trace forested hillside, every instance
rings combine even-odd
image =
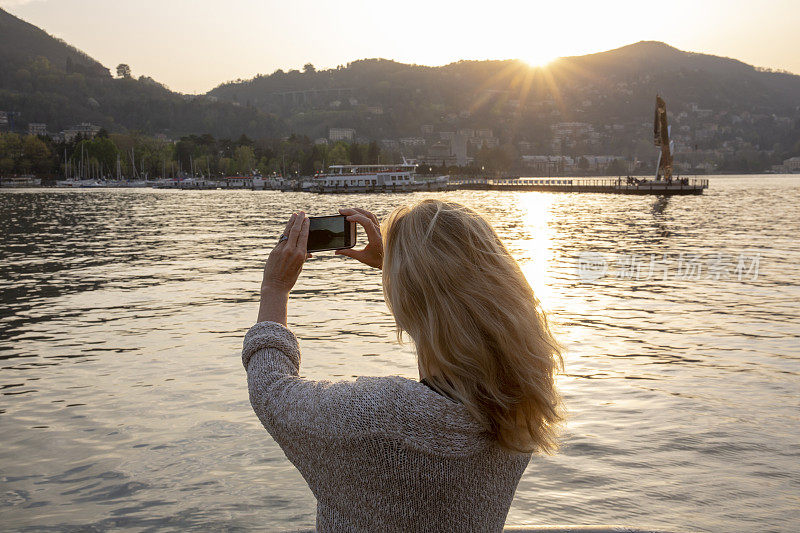
[[[280,71],[248,80],[225,83],[208,94],[277,114],[286,121],[292,131],[322,137],[330,127],[349,127],[365,138],[394,138],[420,134],[420,127],[426,123],[438,130],[489,128],[504,143],[529,142],[533,153],[553,153],[553,124],[572,122],[590,123],[600,138],[587,145],[579,142],[566,148],[573,153],[619,153],[632,156],[649,146],[649,127],[655,94],[660,93],[668,103],[668,109],[676,124],[675,135],[686,146],[712,149],[721,148],[726,141],[742,142],[757,150],[797,151],[794,145],[800,138],[800,76],[782,72],[765,71],[732,59],[681,51],[661,42],[642,42],[609,51],[585,56],[562,58],[543,68],[532,68],[520,61],[463,61],[435,68],[378,59],[356,61],[334,69],[318,71],[308,64],[303,71]]]
[[[207,132],[217,136],[235,138],[243,134],[255,137],[266,137],[278,134],[282,129],[278,120],[265,112],[207,98],[176,94],[147,76],[113,78],[108,69],[78,50],[0,9],[0,111],[13,112],[14,118],[19,125],[35,122],[47,123],[49,131],[56,132],[81,122],[91,122],[112,131],[139,131],[150,134],[163,133],[173,137],[200,132]]]

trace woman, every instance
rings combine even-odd
[[[350,382],[312,381],[299,377],[300,353],[295,336],[286,326],[288,296],[307,258],[306,243],[310,224],[303,211],[292,216],[282,237],[265,264],[258,321],[245,336],[243,354],[252,405],[261,422],[305,478],[317,500],[317,531],[501,531],[519,480],[533,451],[550,452],[556,448],[556,427],[561,420],[559,397],[554,385],[554,374],[561,364],[560,350],[529,284],[489,223],[475,212],[457,203],[429,200],[393,211],[381,228],[375,215],[360,209],[344,209],[339,212],[365,229],[369,242],[365,249],[336,252],[382,270],[385,300],[396,321],[398,335],[408,334],[416,348],[421,382],[397,376],[359,378]]]

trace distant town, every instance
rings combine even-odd
[[[644,159],[616,154],[597,154],[598,150],[616,135],[625,135],[629,129],[646,131],[653,126],[650,122],[612,124],[599,128],[584,122],[555,122],[550,127],[550,153],[534,153],[534,143],[519,139],[511,150],[491,128],[449,128],[445,125],[468,117],[468,113],[446,117],[443,125],[422,124],[418,135],[389,139],[372,140],[359,136],[356,128],[330,127],[326,137],[313,138],[290,136],[275,140],[256,142],[242,136],[237,141],[221,140],[221,150],[204,151],[195,146],[187,150],[185,145],[200,137],[191,136],[171,140],[165,133],[152,136],[130,135],[111,135],[112,147],[99,154],[94,142],[97,137],[109,138],[109,134],[98,125],[84,122],[57,132],[50,131],[46,123],[28,122],[23,132],[15,125],[15,113],[0,110],[0,177],[29,175],[51,180],[82,172],[98,179],[159,177],[220,176],[227,174],[245,176],[258,173],[297,178],[324,170],[325,164],[393,163],[405,158],[418,162],[422,173],[440,172],[458,176],[481,175],[489,177],[503,175],[560,176],[637,175],[652,173],[656,158]],[[793,121],[788,117],[751,115],[717,115],[692,103],[691,109],[673,115],[673,134],[676,173],[681,174],[708,174],[724,172],[719,163],[752,146],[739,138],[724,140],[715,148],[700,149],[697,143],[712,140],[736,127],[770,120],[776,128],[789,128]],[[800,173],[800,157],[791,157],[769,167],[773,173]],[[290,144],[304,146],[314,152],[309,164],[308,155]],[[368,113],[382,114],[380,106],[370,106]],[[124,152],[116,144],[131,145]],[[153,153],[153,144],[160,146],[158,155]]]

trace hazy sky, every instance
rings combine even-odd
[[[439,65],[462,59],[521,59],[539,65],[556,57],[598,52],[642,40],[660,40],[684,50],[733,57],[757,66],[779,68],[800,74],[800,0],[756,0],[578,1],[562,0],[550,2],[497,0],[444,2],[429,0],[286,0],[282,2],[250,0],[0,0],[0,5],[17,16],[74,45],[113,70],[120,63],[129,63],[135,76],[146,74],[180,92],[204,92],[224,81],[270,73],[277,69],[301,68],[307,61],[322,69],[362,58],[381,57],[411,63]]]

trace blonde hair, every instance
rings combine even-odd
[[[557,447],[557,428],[563,420],[560,397],[555,387],[555,373],[563,367],[562,350],[550,331],[545,313],[518,265],[489,223],[476,212],[458,203],[435,200],[425,200],[415,205],[398,208],[384,221],[382,231],[384,240],[383,287],[386,301],[395,318],[399,341],[406,332],[415,343],[420,369],[433,388],[461,402],[503,447],[511,451],[552,453]]]

